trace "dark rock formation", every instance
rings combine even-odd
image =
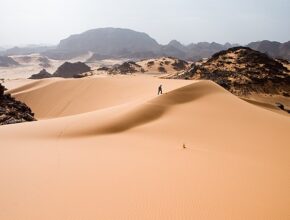
[[[178,71],[185,70],[187,68],[188,62],[184,61],[185,60],[175,59],[175,61],[172,65],[174,69]]]
[[[148,67],[152,66],[156,63],[153,61],[149,61],[147,64]]]
[[[38,79],[49,78],[53,76],[44,69],[42,69],[39,73],[31,75],[32,76],[28,78],[31,79]]]
[[[279,62],[262,53],[246,47],[235,47],[215,54],[207,61],[198,65],[193,65],[191,69],[184,74],[181,78],[192,79],[207,79],[212,80],[219,84],[228,90],[238,95],[246,95],[253,92],[258,92],[270,94],[281,94],[279,95],[287,94],[290,90],[290,71]]]
[[[84,63],[80,62],[74,63],[66,62],[60,66],[53,75],[53,77],[57,77],[70,78],[74,77],[76,75],[91,71],[91,68],[87,65]]]
[[[159,66],[158,69],[159,72],[162,73],[166,73],[167,72],[165,68],[163,66]]]
[[[25,104],[21,102],[16,100],[8,94],[4,94],[5,87],[0,84],[0,125],[4,125],[11,124],[26,122],[35,120],[34,115],[29,107],[25,105]]]
[[[4,56],[0,56],[0,67],[6,67],[15,66],[19,65],[15,60],[10,57]]]

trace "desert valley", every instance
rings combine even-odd
[[[147,34],[125,29],[101,28],[70,36],[53,47],[27,47],[2,50],[0,58],[0,134],[0,219],[87,219],[208,219],[262,219],[289,219],[290,213],[290,146],[289,142],[290,126],[290,44],[266,41],[253,42],[243,46],[235,44],[200,43],[184,45],[175,40],[166,45],[161,45]],[[158,88],[161,84],[163,95],[158,95]]]

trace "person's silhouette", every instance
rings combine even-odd
[[[162,86],[161,84],[158,88],[158,95],[161,94],[163,94],[162,87]]]

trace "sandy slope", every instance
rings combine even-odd
[[[290,213],[290,183],[289,162],[290,150],[289,143],[290,121],[288,117],[257,107],[237,98],[212,82],[202,81],[187,85],[188,81],[162,81],[171,91],[159,97],[152,93],[148,95],[149,88],[159,84],[159,80],[152,78],[135,78],[110,78],[98,84],[98,79],[76,80],[63,80],[43,85],[43,81],[13,91],[16,96],[29,100],[30,95],[34,99],[44,91],[54,93],[59,90],[61,95],[75,103],[74,110],[67,108],[61,113],[48,114],[45,108],[40,108],[35,112],[39,115],[54,117],[67,116],[53,119],[29,123],[0,127],[0,178],[0,219],[256,219],[289,219]],[[71,88],[79,88],[81,97],[95,95],[100,104],[90,102],[92,107],[84,106],[87,100],[80,101],[70,98]],[[130,90],[129,96],[119,86],[120,82]],[[49,97],[46,102],[53,102],[55,106],[63,104]],[[103,91],[102,86],[112,86],[108,91]],[[137,99],[134,92],[139,94]],[[185,143],[186,149],[182,148]]]
[[[181,80],[180,81],[170,80],[162,80],[160,79],[152,80],[152,77],[144,76],[138,76],[134,77],[130,76],[115,76],[113,77],[76,79],[64,80],[55,78],[53,79],[47,79],[33,82],[9,91],[13,96],[29,105],[36,114],[36,118],[51,118],[77,114],[92,111],[99,109],[106,108],[139,100],[142,100],[154,97],[157,93],[157,89],[160,84],[164,84],[163,89],[166,91],[170,91],[179,87],[189,84],[193,82]]]

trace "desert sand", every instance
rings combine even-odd
[[[0,219],[62,220],[67,219],[105,220],[118,219],[159,219],[204,219],[208,220],[235,219],[283,219],[288,220],[290,216],[290,147],[289,143],[290,125],[289,117],[249,103],[238,98],[211,81],[162,80],[155,77],[127,76],[116,76],[112,77],[64,80],[53,79],[28,82],[9,91],[13,96],[29,105],[35,113],[39,121],[0,127]],[[157,86],[162,83],[165,94],[157,96]]]

